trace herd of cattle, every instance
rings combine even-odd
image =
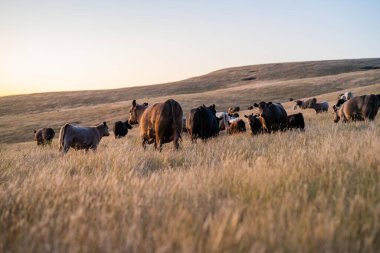
[[[247,131],[246,124],[239,116],[240,107],[229,108],[228,112],[216,112],[216,105],[207,106],[203,105],[193,109],[184,117],[182,109],[179,103],[172,98],[162,103],[157,103],[151,106],[147,103],[139,104],[134,99],[129,112],[129,118],[126,122],[119,121],[114,124],[113,131],[116,139],[125,136],[134,124],[139,124],[143,149],[148,144],[154,144],[155,149],[161,150],[164,143],[173,142],[175,148],[178,149],[182,132],[187,132],[194,143],[198,138],[204,141],[210,138],[218,136],[219,132],[224,130],[230,135]],[[295,129],[304,130],[305,126],[303,114],[299,113],[288,115],[281,103],[261,102],[255,104],[247,109],[257,108],[256,113],[244,116],[247,120],[250,131],[252,135]],[[340,95],[338,101],[333,107],[334,122],[360,121],[365,119],[374,120],[380,106],[380,94],[374,95],[353,96],[351,91]],[[86,127],[66,124],[60,129],[59,142],[59,149],[64,155],[71,148],[77,149],[96,150],[102,137],[110,135],[107,123],[92,127]],[[312,108],[318,113],[327,112],[329,107],[327,102],[318,103],[315,97],[304,101],[289,99],[295,102],[294,109],[298,107],[302,109]],[[50,144],[55,135],[53,128],[42,128],[34,131],[36,140],[38,145]]]

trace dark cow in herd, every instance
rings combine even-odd
[[[89,127],[77,126],[69,124],[65,124],[60,130],[59,141],[59,149],[63,154],[67,153],[70,148],[73,148],[77,150],[83,149],[87,151],[91,148],[94,152],[103,136],[109,136],[109,131],[106,122],[104,122],[101,124],[93,127]]]
[[[41,128],[37,130],[35,128],[34,133],[34,139],[37,143],[37,145],[44,145],[51,144],[52,141],[55,135],[55,133],[53,129],[51,128]]]
[[[287,113],[284,108],[280,103],[264,102],[260,102],[259,104],[255,103],[253,107],[258,107],[260,116],[264,119],[266,126],[266,131],[270,132],[275,131],[281,130],[285,130],[287,126]]]
[[[118,138],[120,138],[126,136],[128,133],[128,129],[132,129],[132,125],[129,124],[128,120],[124,122],[120,121],[115,122],[113,129],[114,135],[115,135],[115,139]]]
[[[373,120],[376,116],[380,106],[380,96],[371,94],[372,95],[366,95],[354,97],[343,103],[340,108],[334,106],[334,122],[338,123],[341,119],[342,122],[353,121],[361,121],[366,119]]]
[[[182,109],[179,103],[172,99],[170,99],[162,103],[157,103],[149,107],[137,109],[136,101],[133,102],[133,107],[130,114],[130,123],[135,122],[140,124],[140,134],[142,141],[142,145],[145,150],[146,144],[150,144],[154,143],[154,148],[161,150],[164,143],[173,142],[175,149],[178,149],[179,145],[179,141],[181,137],[183,113]],[[141,117],[138,113],[142,113]]]
[[[303,100],[305,101],[301,100],[297,100],[296,99],[295,104],[293,108],[294,110],[298,107],[302,109],[313,108],[313,106],[316,102],[317,104],[317,99],[315,98],[310,98],[312,99]],[[295,100],[291,98],[290,101],[294,101]]]
[[[203,105],[196,108],[191,109],[187,116],[186,121],[186,127],[191,138],[193,142],[198,138],[199,138],[205,141],[206,139],[217,136],[219,133],[219,124],[218,119],[216,116],[215,104],[208,107]]]
[[[236,107],[230,107],[227,112],[229,115],[234,115],[232,114],[236,113],[240,111],[240,107],[238,106],[234,106]]]
[[[266,127],[264,118],[259,115],[255,114],[250,114],[252,115],[245,115],[245,119],[246,117],[248,120],[249,127],[251,131],[251,134],[254,135],[261,134],[265,132]]]
[[[297,129],[304,130],[305,126],[304,118],[302,113],[298,113],[296,114],[288,115],[287,118],[287,129]]]

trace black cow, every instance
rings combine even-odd
[[[202,139],[204,141],[209,138],[216,137],[219,133],[219,124],[218,119],[216,115],[215,105],[214,104],[208,107],[204,105],[192,109],[187,116],[186,121],[186,126],[189,134],[193,142],[198,138]]]
[[[55,135],[55,133],[53,129],[51,128],[41,128],[39,129],[35,129],[34,132],[35,135],[34,136],[35,141],[37,141],[37,145],[42,145],[51,144],[52,141]]]
[[[287,118],[288,119],[287,126],[288,129],[297,129],[304,130],[305,125],[304,118],[302,113],[298,113],[296,114],[288,115]]]
[[[118,138],[120,138],[126,136],[128,132],[128,129],[132,129],[132,127],[128,122],[128,120],[124,121],[126,122],[119,121],[115,122],[113,129],[114,135],[115,135],[115,139]]]

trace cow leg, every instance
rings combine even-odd
[[[147,139],[143,137],[142,138],[142,146],[145,151],[146,149]]]
[[[175,149],[178,150],[179,146],[179,141],[180,137],[177,131],[175,129],[173,136],[173,144]]]

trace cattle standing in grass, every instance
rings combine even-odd
[[[145,150],[146,144],[150,144],[154,143],[154,147],[160,151],[162,150],[162,145],[165,143],[173,142],[175,149],[179,149],[179,139],[181,138],[182,126],[183,112],[181,107],[179,103],[172,99],[170,99],[162,103],[157,103],[147,108],[142,115],[140,121],[140,135],[142,139],[142,145]]]
[[[240,107],[238,106],[234,107],[230,107],[228,110],[228,114],[232,114],[240,111]]]
[[[52,141],[55,135],[55,133],[53,129],[51,128],[41,128],[37,130],[34,130],[34,140],[37,141],[37,145],[42,145],[51,144]]]
[[[231,123],[229,128],[228,130],[228,134],[232,135],[233,134],[244,132],[246,132],[246,128],[245,123],[242,119],[238,119],[236,120],[235,120]]]
[[[115,140],[117,138],[120,138],[126,136],[128,132],[128,129],[132,129],[132,127],[128,122],[128,120],[124,122],[120,121],[115,122],[113,130],[115,136]]]
[[[258,107],[260,116],[264,118],[265,122],[268,132],[276,131],[281,130],[285,130],[287,126],[287,114],[285,110],[281,104],[277,103],[268,102],[268,103],[264,102],[260,102],[259,104],[255,103],[253,106]]]
[[[335,106],[336,107],[338,108],[344,103],[348,100],[352,98],[354,97],[352,96],[354,96],[352,92],[347,92],[343,94],[341,94],[340,93],[339,98]]]
[[[252,114],[250,115],[245,115],[245,116],[248,120],[249,128],[250,126],[251,134],[254,135],[259,134],[267,132],[265,121],[261,116]]]
[[[220,131],[227,130],[228,130],[229,126],[228,121],[229,123],[230,118],[226,112],[218,112],[217,111],[216,116],[218,120],[219,125],[219,129]]]
[[[219,133],[219,124],[218,119],[216,116],[215,105],[207,107],[203,105],[196,108],[192,109],[187,116],[187,126],[188,132],[193,142],[198,138],[202,139],[204,141],[209,138],[217,136]]]
[[[316,114],[326,112],[328,112],[329,105],[328,102],[324,102],[320,103],[314,103],[312,106],[312,107],[316,112]]]
[[[287,127],[289,129],[297,129],[304,130],[305,125],[304,118],[302,113],[298,113],[296,114],[288,115],[287,118],[288,118]]]
[[[69,124],[64,125],[60,130],[59,143],[59,151],[62,151],[63,154],[67,153],[70,148],[73,148],[77,150],[83,149],[87,151],[91,149],[95,151],[100,141],[103,136],[109,136],[109,131],[106,122],[102,122],[104,123],[94,127],[88,127],[76,126]]]
[[[312,108],[313,104],[317,102],[317,99],[315,98],[310,98],[312,99],[308,99],[304,101],[300,100],[296,100],[295,103],[294,107],[293,108],[294,110],[298,108],[296,107],[300,107],[302,109]],[[293,101],[293,99],[290,99],[290,101]]]
[[[132,107],[130,108],[129,115],[129,124],[133,125],[135,124],[139,124],[141,118],[144,112],[148,107],[148,103],[138,104],[137,104],[136,100],[133,100],[132,103]]]
[[[376,116],[380,106],[380,102],[379,98],[375,95],[371,94],[372,95],[366,95],[354,97],[344,103],[340,108],[334,107],[334,122],[336,123],[342,120],[342,122],[353,121],[358,121],[368,119],[373,121]]]

